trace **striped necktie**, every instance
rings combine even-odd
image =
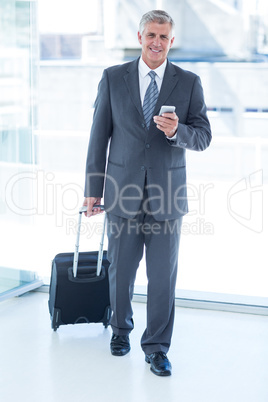
[[[152,116],[158,96],[159,93],[158,90],[157,84],[155,80],[156,73],[153,71],[149,71],[149,76],[151,77],[151,81],[146,91],[143,104],[143,112],[145,121],[147,128],[148,130],[149,128]]]

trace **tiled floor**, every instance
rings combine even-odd
[[[134,303],[135,328],[131,336],[131,353],[123,357],[112,357],[109,351],[111,328],[106,329],[100,324],[83,324],[72,326],[60,327],[56,333],[51,330],[47,305],[48,293],[31,292],[19,298],[14,298],[0,303],[1,330],[0,335],[0,397],[3,402],[29,401],[40,402],[46,401],[53,402],[101,402],[106,401],[114,402],[268,402],[268,317],[261,316],[179,308],[176,309],[176,319],[172,346],[168,355],[173,365],[173,373],[171,377],[160,378],[151,373],[139,345],[139,340],[144,328],[145,318],[145,304]]]

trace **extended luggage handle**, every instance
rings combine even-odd
[[[73,276],[75,277],[77,276],[77,272],[79,255],[79,249],[80,235],[82,216],[83,212],[87,212],[87,208],[86,206],[79,208],[79,212],[78,227],[76,241],[75,248],[73,264]],[[104,237],[106,225],[107,217],[105,213],[103,224],[102,234],[99,248],[96,275],[100,276],[102,264],[103,255]],[[103,209],[104,211],[104,206],[102,205],[95,205],[94,208],[100,207],[102,211]]]

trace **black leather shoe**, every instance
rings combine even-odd
[[[147,355],[145,355],[145,360],[146,362],[151,364],[151,371],[155,374],[159,376],[170,376],[171,374],[172,367],[165,353],[163,352],[157,352]]]
[[[123,356],[127,354],[130,350],[130,346],[129,337],[128,335],[117,335],[113,334],[111,340],[110,346],[112,355],[117,356]]]

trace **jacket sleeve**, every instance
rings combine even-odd
[[[209,121],[207,115],[207,111],[206,106],[204,100],[203,90],[200,79],[197,75],[194,81],[190,98],[188,113],[185,125],[179,122],[178,127],[176,140],[168,143],[172,146],[198,151],[202,151],[206,149],[209,145],[211,141],[211,130]]]
[[[106,70],[104,70],[103,75],[98,87],[98,91],[94,106],[95,107],[89,142],[86,166],[85,197],[102,197],[103,192],[106,163],[106,156],[110,138],[113,130],[112,117],[109,88],[108,74]]]

